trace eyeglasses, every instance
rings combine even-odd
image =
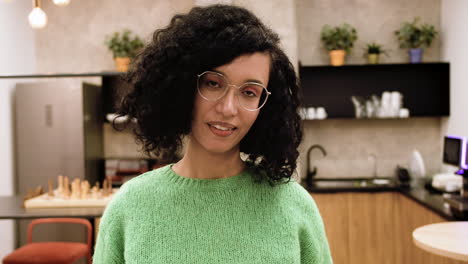
[[[256,111],[263,107],[271,93],[261,84],[253,82],[247,82],[239,86],[234,85],[229,83],[224,75],[218,72],[206,71],[198,75],[197,86],[199,95],[204,99],[211,102],[217,101],[227,94],[230,86],[237,88],[236,95],[240,106],[249,111]]]

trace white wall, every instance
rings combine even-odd
[[[0,75],[28,73],[35,72],[36,65],[35,56],[35,34],[28,24],[27,17],[31,9],[31,1],[17,0],[13,1],[0,1]],[[14,140],[13,135],[13,120],[12,120],[14,81],[6,79],[0,79],[0,183],[0,196],[9,196],[14,194],[14,163],[13,144]],[[13,220],[0,220],[0,259],[12,251],[13,251],[15,243],[14,224]]]
[[[468,77],[467,73],[468,65],[468,31],[465,29],[468,22],[468,1],[464,0],[443,0],[441,7],[441,48],[442,60],[450,62],[451,66],[451,74],[450,78],[451,86],[450,102],[451,104],[450,108],[451,114],[448,120],[446,133],[455,135],[468,136],[468,118],[467,114],[468,92]]]

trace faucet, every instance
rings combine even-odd
[[[325,158],[327,154],[325,150],[321,145],[315,144],[310,147],[309,148],[307,152],[307,167],[306,184],[309,186],[311,186],[312,182],[312,180],[315,176],[317,173],[317,168],[318,167],[314,166],[312,171],[310,171],[310,154],[312,150],[316,148],[320,150]]]

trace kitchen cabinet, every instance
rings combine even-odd
[[[450,64],[443,62],[437,63],[403,64],[355,65],[347,65],[338,67],[332,66],[299,66],[300,78],[303,101],[305,107],[325,107],[329,118],[355,118],[355,111],[350,96],[359,96],[367,98],[374,94],[380,97],[384,91],[399,91],[403,96],[403,107],[408,108],[412,117],[435,117],[448,116],[450,112]]]
[[[334,262],[339,264],[344,263],[358,264],[375,263],[401,264],[420,263],[438,263],[449,264],[464,263],[428,253],[416,247],[412,240],[412,233],[415,228],[427,224],[448,221],[402,194],[395,192],[364,193],[350,192],[342,192],[340,193],[315,193],[311,194],[318,206],[324,222]]]
[[[103,99],[103,110],[105,114],[115,113],[119,103],[121,102],[123,97],[132,89],[133,89],[132,85],[128,83],[124,80],[120,74],[109,74],[102,77]]]

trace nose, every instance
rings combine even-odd
[[[216,107],[217,111],[221,113],[226,116],[233,116],[237,114],[238,112],[238,105],[236,95],[236,87],[229,87],[228,91],[226,93],[217,103]]]

